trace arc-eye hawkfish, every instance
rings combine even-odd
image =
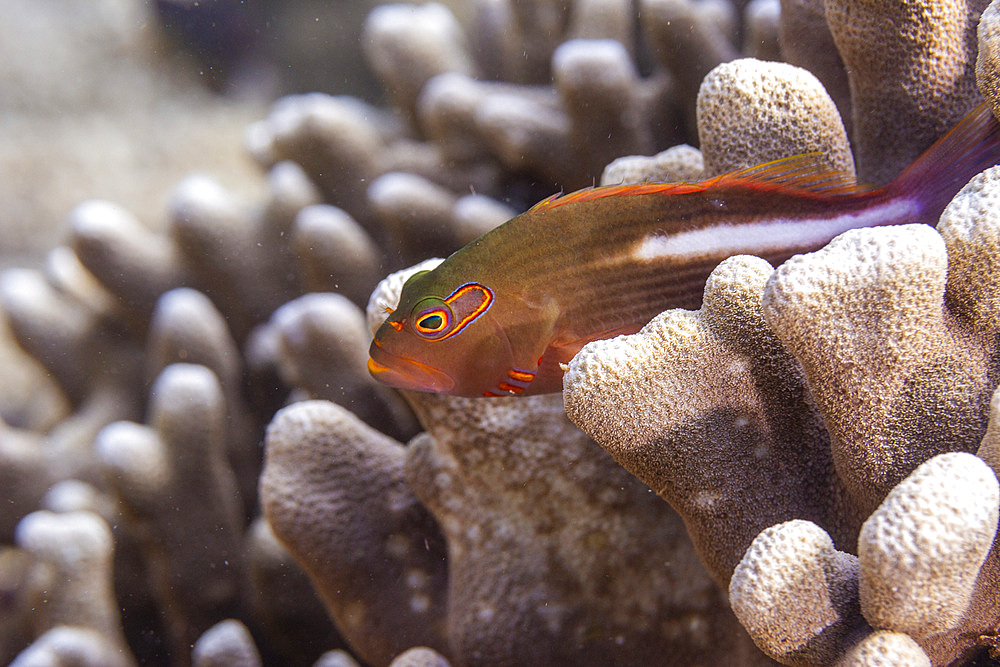
[[[460,249],[434,269],[414,274],[403,286],[398,305],[378,330],[370,347],[369,370],[376,379],[395,387],[468,396],[528,395],[562,390],[562,367],[589,341],[637,331],[658,313],[674,307],[698,308],[707,276],[724,258],[739,254],[757,255],[776,265],[796,254],[816,250],[844,231],[855,228],[919,222],[934,225],[950,199],[977,173],[1000,162],[1000,125],[983,103],[889,184],[880,188],[859,187],[849,176],[822,168],[815,155],[797,156],[718,176],[698,183],[648,184],[598,187],[549,198]]]

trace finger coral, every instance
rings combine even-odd
[[[374,383],[364,365],[370,331],[394,305],[404,279],[554,192],[605,183],[693,180],[793,153],[818,153],[831,168],[877,184],[890,179],[977,101],[976,88],[997,107],[995,5],[978,21],[984,3],[691,0],[577,0],[562,3],[493,1],[378,6],[340,57],[351,70],[366,60],[391,107],[337,94],[305,93],[283,97],[246,132],[247,149],[266,176],[234,191],[232,174],[193,173],[167,194],[164,216],[91,198],[68,213],[66,241],[37,266],[0,274],[0,303],[10,336],[29,357],[30,384],[0,363],[0,484],[6,489],[0,523],[0,660],[24,664],[250,664],[314,665],[630,664],[938,664],[973,661],[997,644],[996,484],[985,465],[1000,462],[997,385],[997,169],[977,177],[949,206],[937,231],[915,226],[854,232],[777,268],[750,256],[728,259],[709,278],[701,310],[664,312],[638,335],[592,344],[570,364],[565,395],[482,401],[395,391]],[[310,45],[326,26],[314,19],[295,41]]]
[[[890,492],[878,509],[866,521],[859,536],[859,563],[862,573],[859,594],[862,612],[874,627],[890,629],[907,634],[920,641],[954,628],[963,620],[972,600],[980,570],[993,544],[997,529],[997,505],[1000,500],[996,476],[980,459],[964,452],[940,455],[920,466]]]
[[[1000,110],[1000,22],[1000,6],[992,1],[983,12],[977,30],[979,48],[976,63],[976,83],[983,96],[990,102],[996,116]]]
[[[17,544],[35,559],[28,585],[33,594],[28,602],[34,607],[32,622],[34,632],[43,639],[16,659],[15,664],[41,664],[46,653],[59,660],[71,660],[74,653],[87,657],[89,664],[99,664],[92,656],[95,651],[112,665],[134,665],[121,629],[121,619],[112,589],[112,567],[113,545],[111,531],[101,518],[88,512],[71,512],[63,514],[40,511],[26,516],[17,526]]]
[[[258,667],[262,664],[257,649],[247,628],[238,621],[230,619],[217,624],[204,633],[192,647],[192,666],[197,667]]]
[[[404,446],[364,424],[345,409],[323,401],[303,401],[281,410],[269,428],[267,437],[268,459],[261,481],[262,505],[275,534],[288,546],[311,577],[335,622],[351,645],[367,662],[386,664],[395,656],[414,644],[445,646],[443,622],[446,569],[444,549],[438,527],[403,480]]]
[[[698,121],[702,152],[705,157],[705,176],[712,176],[794,155],[819,151],[823,153],[824,166],[832,170],[854,174],[854,163],[838,109],[817,78],[807,71],[784,63],[772,63],[751,59],[741,59],[722,64],[712,70],[702,81],[697,98]],[[760,128],[767,128],[762,138],[756,134]]]
[[[924,225],[847,232],[818,252],[795,257],[774,271],[762,260],[738,257],[723,262],[709,278],[701,311],[667,311],[636,335],[588,344],[571,363],[565,379],[567,414],[682,514],[704,561],[720,582],[729,584],[734,608],[758,643],[771,655],[790,664],[828,664],[848,648],[850,637],[866,625],[908,635],[937,665],[971,655],[998,620],[973,600],[996,599],[989,554],[996,530],[993,475],[971,477],[934,491],[914,469],[929,459],[947,467],[952,452],[975,452],[984,434],[995,378],[996,290],[992,258],[976,262],[1000,237],[1000,221],[986,203],[996,196],[1000,167],[975,177],[945,210],[938,232]],[[959,521],[952,548],[940,518],[905,519],[917,512],[951,508],[964,501],[972,514]],[[739,561],[746,572],[802,572],[778,590],[732,572]],[[939,484],[958,476],[945,467],[935,477]],[[923,612],[916,603],[941,592]],[[908,485],[918,485],[922,500],[912,500]],[[814,615],[803,618],[796,604],[806,604]],[[795,603],[775,607],[773,601],[784,595]],[[906,617],[883,618],[883,608]],[[860,566],[860,586],[850,581]]]
[[[858,597],[858,557],[836,550],[828,534],[815,524],[805,520],[792,520],[768,528],[755,538],[734,572],[729,588],[732,608],[748,631],[762,649],[785,664],[832,664],[864,624],[860,616]]]
[[[145,426],[128,422],[115,422],[99,432],[95,445],[98,456],[132,522],[136,521],[144,537],[142,545],[150,566],[149,577],[163,607],[171,611],[165,622],[176,652],[181,650],[235,603],[242,534],[242,515],[235,477],[225,458],[225,406],[220,384],[208,368],[177,363],[164,370],[151,389],[151,426]],[[173,513],[165,515],[157,510],[164,499],[171,499]],[[193,541],[200,546],[196,550],[188,545]]]
[[[981,570],[995,543],[1000,492],[994,472],[974,455],[960,452],[940,455],[924,463],[894,489],[861,528],[857,557],[836,550],[826,532],[811,522],[795,520],[769,528],[756,538],[735,570],[729,589],[732,606],[760,647],[785,664],[832,664],[843,654],[846,664],[864,664],[864,654],[882,655],[892,664],[946,664],[970,657],[977,648],[976,634],[988,634],[998,621],[996,613],[973,607],[973,596],[982,594]]]
[[[931,143],[954,125],[978,102],[974,70],[977,51],[976,29],[980,14],[989,2],[982,0],[958,4],[942,0],[919,0],[904,3],[873,1],[861,8],[848,0],[833,0],[824,4],[827,24],[848,74],[853,112],[853,141],[862,181],[879,184],[887,182],[909,164]],[[934,105],[925,104],[926,99],[934,99]]]
[[[426,647],[414,647],[397,656],[390,665],[390,667],[449,667],[450,663],[442,656],[433,650]]]
[[[128,667],[134,664],[129,658],[121,655],[115,646],[109,646],[105,637],[93,631],[69,626],[59,626],[42,635],[9,664],[15,667],[47,667],[51,665],[73,664],[83,667]]]
[[[930,228],[921,226],[846,234],[817,253],[796,258],[779,268],[769,283],[764,309],[769,323],[800,364],[830,437],[833,464],[856,505],[867,514],[908,471],[931,455],[955,449],[974,450],[985,426],[985,407],[996,379],[990,375],[991,359],[996,354],[984,328],[981,336],[969,337],[959,333],[972,325],[942,308],[949,261],[942,238]],[[806,313],[823,312],[822,320],[803,321]],[[956,261],[953,271],[962,269],[962,261]]]
[[[726,261],[711,274],[700,312],[670,311],[659,316],[636,335],[588,344],[572,361],[564,379],[566,414],[609,452],[623,466],[671,502],[683,517],[703,560],[717,580],[724,585],[752,539],[764,528],[794,516],[808,517],[826,526],[846,521],[831,512],[842,505],[845,491],[835,475],[826,434],[790,357],[763,319],[761,297],[772,268],[762,259],[738,257]],[[764,493],[773,500],[763,504],[759,496]]]
[[[631,663],[652,660],[669,649],[680,663],[701,656],[741,653],[738,634],[727,644],[700,634],[703,628],[724,626],[728,620],[704,571],[697,564],[677,517],[567,421],[558,396],[481,401],[409,392],[407,397],[427,432],[411,441],[406,451],[405,481],[438,522],[448,547],[449,602],[446,621],[449,654],[455,662],[496,664],[525,662],[603,664],[616,659]],[[368,321],[373,328],[386,316],[379,304],[394,302],[407,272],[388,278],[373,294]],[[505,639],[514,631],[525,641],[513,647]],[[496,600],[496,590],[507,591],[504,605]],[[610,581],[607,572],[620,573]]]

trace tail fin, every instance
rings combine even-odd
[[[886,186],[886,191],[895,196],[907,197],[919,202],[922,213],[921,218],[929,224],[936,224],[944,208],[960,189],[978,173],[1000,163],[1000,124],[994,116],[989,103],[984,102],[971,111],[962,121],[929,148],[893,181]]]

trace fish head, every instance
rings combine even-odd
[[[477,282],[465,282],[447,291],[437,288],[426,271],[414,275],[404,284],[398,305],[376,332],[369,351],[368,369],[375,379],[396,388],[465,396],[481,396],[497,384],[495,380],[514,364],[512,349],[504,330],[491,312],[496,304],[496,296],[490,288]]]

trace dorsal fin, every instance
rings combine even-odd
[[[852,173],[831,170],[822,153],[816,152],[787,157],[724,174],[699,182],[651,183],[616,185],[587,188],[566,194],[559,193],[537,203],[531,211],[554,208],[565,204],[609,197],[653,194],[676,195],[707,191],[715,188],[741,186],[775,193],[807,193],[831,196],[855,194],[872,191],[870,187],[857,184]]]
[[[831,169],[822,152],[812,152],[779,159],[725,174],[720,177],[719,184],[737,182],[748,184],[785,189],[828,195],[853,194],[870,191],[872,188],[857,183],[854,175],[848,172]]]

